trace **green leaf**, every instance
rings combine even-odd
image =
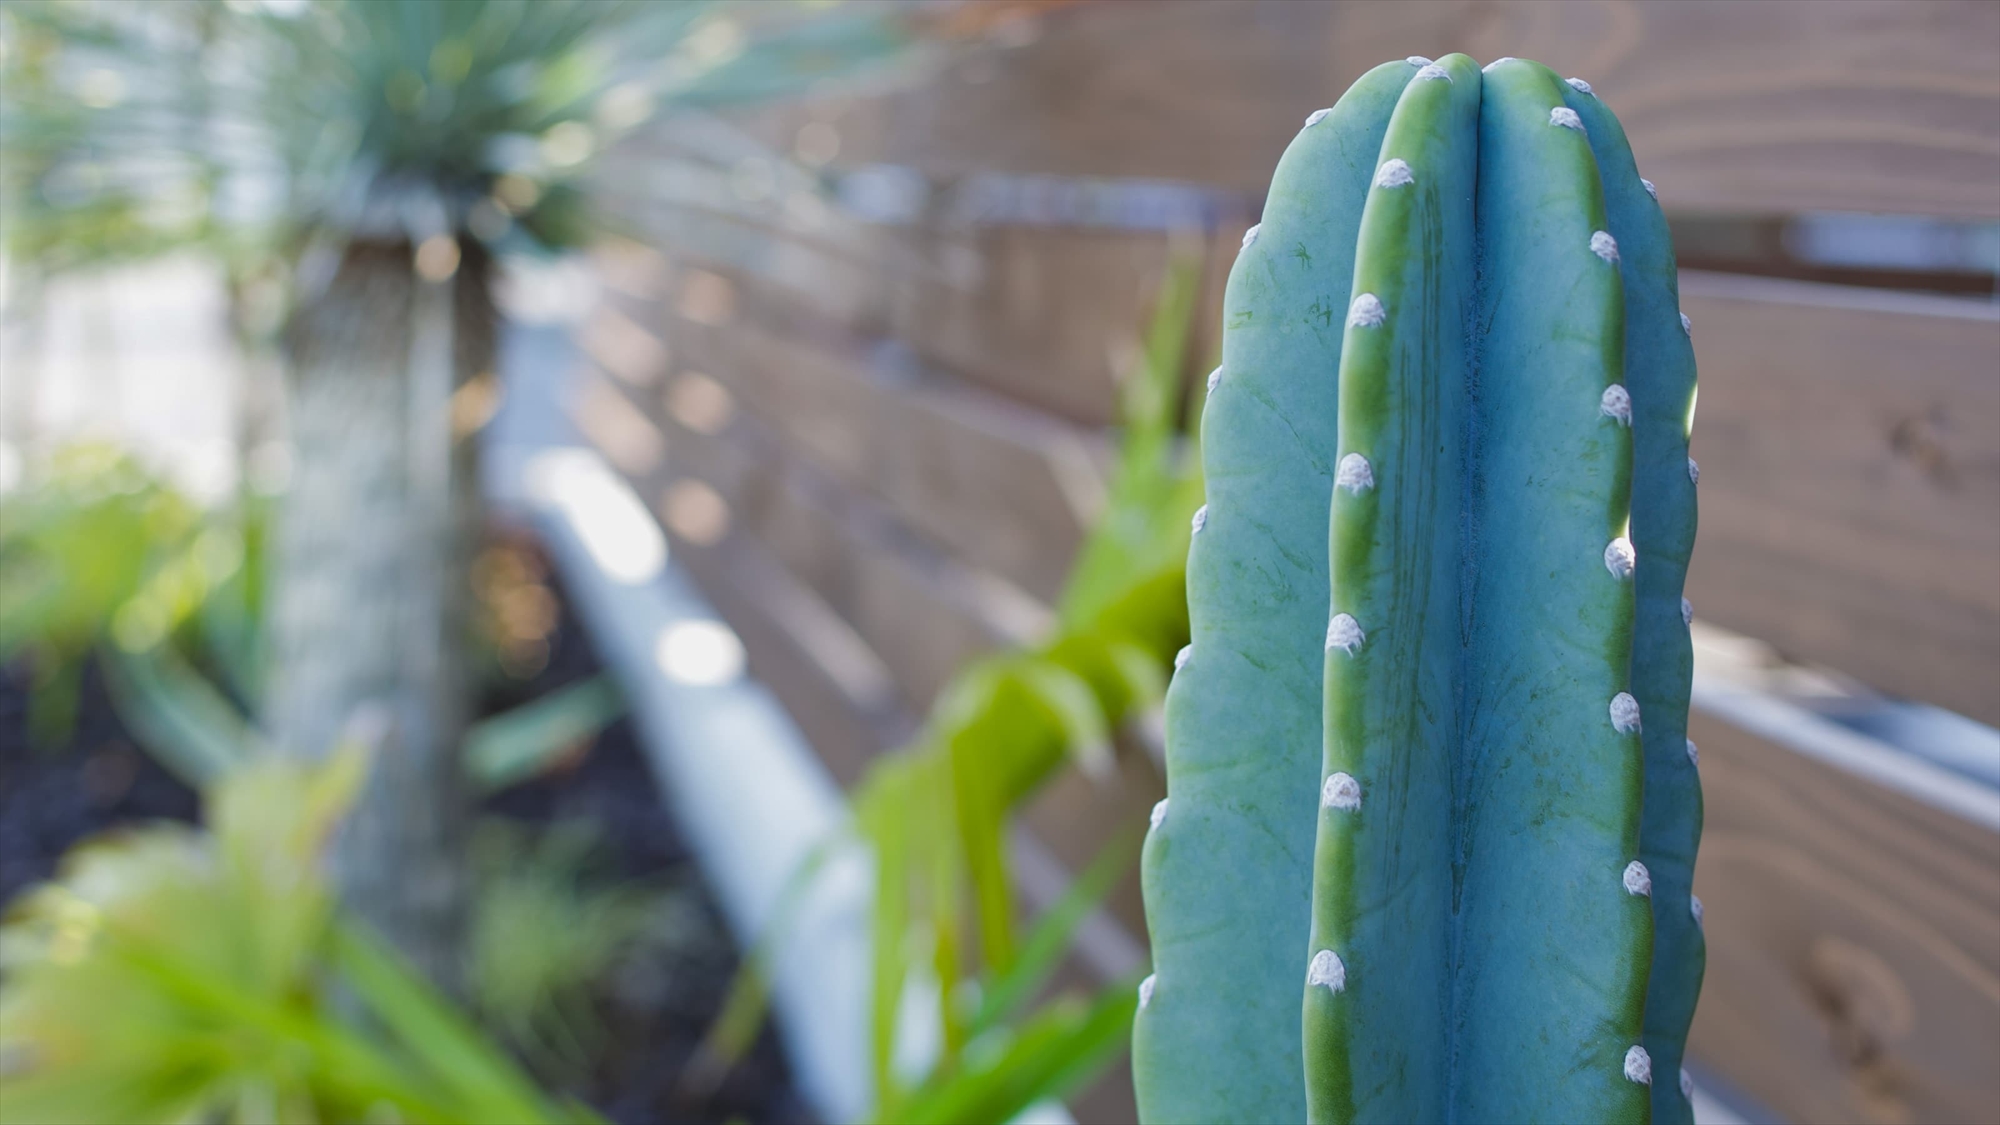
[[[351,925],[335,925],[330,934],[330,960],[372,1014],[393,1034],[404,1051],[469,1110],[471,1121],[508,1121],[531,1125],[562,1120],[564,1116],[553,1111],[528,1079],[426,982],[400,963],[381,941]]]
[[[97,650],[108,694],[131,732],[155,759],[191,787],[202,789],[265,748],[244,717],[227,697],[193,669],[169,644],[131,653],[114,644],[105,644]]]
[[[980,1006],[971,1023],[969,1034],[976,1037],[1012,1017],[1046,984],[1060,964],[1078,925],[1103,901],[1117,881],[1129,872],[1141,836],[1129,829],[1114,836],[1037,922],[1022,945],[1019,956],[1012,968],[995,979],[984,992]]]
[[[1013,1034],[993,1033],[997,1043],[989,1055],[970,1048],[967,1067],[959,1072],[939,1075],[917,1091],[885,1125],[949,1125],[1008,1121],[1036,1102],[1063,1098],[1121,1049],[1127,1041],[1137,998],[1130,981],[1107,988],[1093,1003],[1065,997],[1045,1006]]]
[[[626,704],[614,681],[603,674],[552,692],[476,724],[466,733],[463,748],[465,768],[474,781],[487,790],[504,788],[534,776],[550,767],[566,750],[591,737],[624,713]]]
[[[1201,258],[1183,246],[1169,264],[1137,370],[1128,376],[1122,405],[1119,455],[1103,513],[1080,549],[1060,601],[1058,617],[1066,629],[1087,629],[1102,609],[1129,586],[1132,574],[1150,571],[1184,556],[1184,526],[1200,500],[1188,505],[1185,481],[1199,478],[1199,466],[1175,448],[1181,428],[1176,420],[1187,339],[1193,326]]]

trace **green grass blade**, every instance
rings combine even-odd
[[[1065,997],[1039,1010],[992,1055],[969,1062],[964,1070],[940,1076],[915,1094],[896,1116],[885,1120],[885,1125],[961,1125],[1009,1121],[1034,1103],[1062,1098],[1091,1076],[1126,1044],[1136,1000],[1134,990],[1125,982],[1112,985],[1091,1003]]]
[[[101,644],[96,650],[114,708],[148,752],[178,778],[197,789],[210,785],[262,750],[261,741],[230,700],[166,644],[134,653],[114,644]]]
[[[473,1120],[518,1122],[528,1125],[561,1121],[527,1077],[425,981],[399,963],[383,943],[352,926],[336,925],[328,936],[332,963],[367,1008],[399,1041],[404,1051],[474,1115]]]
[[[1013,1018],[1047,983],[1061,963],[1078,925],[1100,904],[1128,869],[1140,838],[1136,832],[1124,831],[1115,836],[1038,920],[1021,945],[1015,965],[988,985],[968,1032],[973,1038]]]
[[[566,750],[595,735],[624,713],[626,705],[614,681],[604,674],[562,688],[476,724],[466,733],[463,748],[465,770],[476,783],[488,790],[506,788],[548,769]]]

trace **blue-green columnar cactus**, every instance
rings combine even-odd
[[[1699,906],[1689,892],[1702,803],[1686,719],[1692,662],[1682,581],[1695,530],[1694,465],[1686,454],[1696,375],[1666,222],[1616,120],[1583,82],[1515,58],[1485,67],[1456,55],[1387,64],[1365,74],[1333,108],[1313,113],[1285,155],[1228,284],[1223,364],[1213,378],[1202,431],[1208,505],[1197,518],[1187,580],[1193,633],[1167,697],[1169,799],[1156,809],[1142,871],[1156,973],[1142,985],[1133,1052],[1139,1107],[1148,1122],[1690,1122],[1681,1057],[1704,965]]]

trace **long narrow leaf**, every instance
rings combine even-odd
[[[262,750],[262,743],[233,703],[166,644],[135,653],[115,644],[102,644],[97,650],[107,689],[120,716],[149,753],[192,788],[204,788]]]
[[[378,940],[351,926],[336,924],[330,932],[330,958],[371,1013],[400,1040],[405,1052],[466,1105],[477,1110],[479,1120],[554,1125],[562,1119],[545,1102],[532,1083],[422,979],[400,964]]]
[[[844,833],[815,844],[788,877],[765,926],[742,961],[728,989],[719,1011],[678,1083],[691,1097],[704,1095],[720,1083],[722,1076],[747,1053],[763,1024],[768,1008],[771,971],[780,945],[790,935],[797,911],[834,849],[853,843]]]
[[[1045,986],[1059,965],[1079,924],[1097,907],[1130,866],[1139,836],[1128,829],[1114,836],[1037,922],[1022,945],[1013,968],[996,979],[986,991],[968,1032],[975,1037],[1010,1019]]]
[[[875,854],[876,881],[871,924],[872,972],[870,1066],[878,1111],[885,1112],[901,1099],[892,1065],[897,1038],[898,1016],[908,969],[905,945],[910,927],[909,881],[912,859],[905,803],[916,798],[910,766],[905,759],[893,759],[876,768],[857,804],[858,821]]]
[[[894,1120],[899,1125],[954,1125],[1009,1121],[1032,1103],[1063,1098],[1127,1042],[1136,1002],[1134,989],[1122,983],[1105,990],[1094,1002],[1086,1003],[1071,998],[1059,1000],[1042,1009],[992,1057],[913,1095]]]
[[[600,675],[560,689],[478,723],[467,732],[464,742],[464,767],[473,780],[486,789],[498,789],[523,781],[549,768],[562,752],[597,733],[625,712],[625,702],[615,683],[608,676]]]

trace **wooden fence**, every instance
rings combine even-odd
[[[1223,276],[1271,167],[1303,118],[1371,64],[1450,51],[1531,57],[1587,78],[1620,115],[1677,224],[1824,213],[1895,213],[1978,233],[2000,218],[2000,3],[1829,2],[1311,4],[1288,0],[1013,5],[993,20],[992,38],[911,88],[802,102],[731,123],[672,121],[614,154],[605,177],[629,234],[597,254],[605,298],[582,338],[573,412],[656,507],[679,558],[744,637],[754,669],[845,781],[902,738],[953,670],[977,653],[1035,637],[1099,502],[1119,381],[1176,242],[1206,249],[1204,325],[1216,325]],[[1985,296],[1843,285],[1840,269],[1684,272],[1703,383],[1693,449],[1703,468],[1701,527],[1689,595],[1702,618],[1899,695],[2000,723],[2000,306]],[[2000,835],[1711,714],[1697,714],[1709,818],[1696,888],[1708,902],[1711,961],[1692,1051],[1698,1068],[1791,1121],[1988,1120],[2000,1115]],[[1027,831],[1061,866],[1080,867],[1110,828],[1144,815],[1162,782],[1151,760],[1131,754],[1111,785],[1067,777],[1035,802]],[[838,142],[833,204],[744,138],[787,151]],[[655,155],[742,146],[733,169],[657,176]],[[1131,1114],[1115,1074],[1080,1105],[1093,1120]],[[1130,968],[1134,940],[1101,942],[1086,960],[1101,973]],[[1937,291],[1968,288],[1949,265],[1890,270]],[[1136,885],[1116,895],[1109,913],[1130,937],[1144,934]],[[1031,901],[1054,893],[1046,877],[1022,888]]]

